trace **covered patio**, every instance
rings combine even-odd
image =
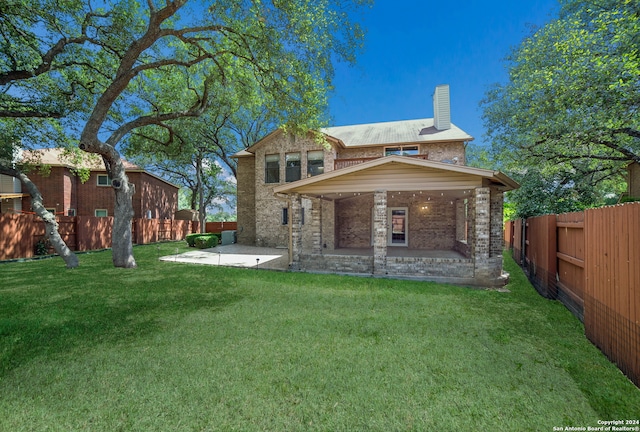
[[[503,192],[519,185],[499,172],[399,156],[389,156],[276,187],[275,194],[289,204],[289,250],[290,268],[294,270],[370,274],[381,276],[409,276],[468,285],[496,286],[505,283],[502,271],[502,220]],[[303,223],[303,199],[311,202],[311,223]],[[311,238],[310,247],[303,247],[303,237]]]

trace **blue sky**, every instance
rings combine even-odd
[[[362,22],[367,31],[364,51],[358,57],[355,67],[337,66],[334,84],[335,90],[330,100],[331,126],[433,117],[432,96],[435,85],[450,84],[452,122],[475,138],[474,144],[484,144],[484,131],[479,104],[489,86],[497,82],[505,82],[507,77],[504,59],[512,47],[517,46],[525,36],[530,34],[532,25],[540,27],[556,16],[559,7],[556,0],[450,0],[437,2],[428,0],[377,0],[372,8],[365,13]]]

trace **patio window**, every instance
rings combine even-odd
[[[111,178],[106,174],[98,174],[97,177],[97,185],[100,186],[111,186]]]
[[[419,154],[418,146],[401,146],[397,147],[385,147],[385,156],[399,155],[404,156],[410,156]]]
[[[286,175],[285,182],[291,182],[296,181],[301,179],[301,156],[299,152],[294,153],[287,153],[285,158],[286,166]]]
[[[265,183],[280,183],[279,175],[280,169],[279,163],[280,159],[280,154],[274,154],[270,155],[265,155]]]
[[[307,154],[307,176],[309,177],[325,173],[324,172],[324,153],[321,149],[320,151],[309,151]]]

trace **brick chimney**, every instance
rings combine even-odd
[[[434,115],[434,125],[437,130],[446,130],[451,128],[450,104],[449,85],[446,84],[436,86],[433,97]]]

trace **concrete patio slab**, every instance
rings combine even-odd
[[[289,261],[287,249],[266,248],[260,247],[233,244],[207,249],[200,249],[179,254],[166,256],[160,258],[161,261],[165,261],[191,263],[209,265],[217,265],[235,267],[254,268],[280,270],[287,270]]]

